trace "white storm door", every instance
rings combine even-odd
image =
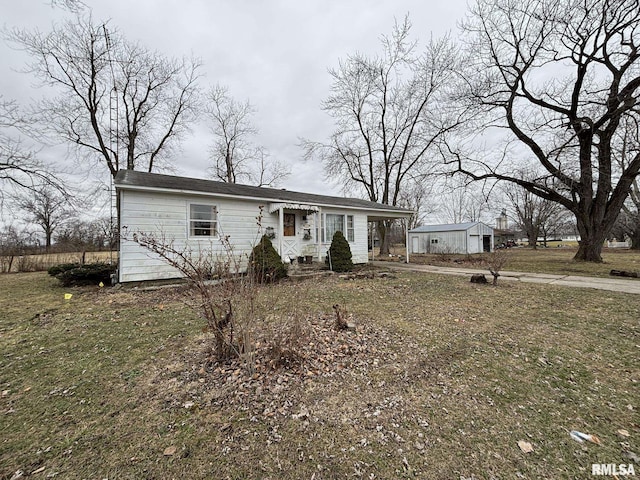
[[[296,259],[300,254],[300,243],[297,232],[298,232],[298,223],[299,219],[295,213],[283,212],[283,225],[282,248],[281,257],[288,257],[291,259]]]

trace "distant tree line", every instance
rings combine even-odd
[[[17,226],[13,224],[5,225],[0,231],[0,256],[10,253],[18,255],[25,255],[45,253],[77,252],[82,251],[104,251],[115,250],[117,243],[116,229],[112,226],[110,218],[106,217],[93,220],[86,220],[74,217],[69,219],[56,230],[51,245],[47,246],[43,238],[43,233],[28,226]]]

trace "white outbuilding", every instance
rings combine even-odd
[[[413,229],[408,232],[410,253],[415,254],[437,253],[470,254],[493,251],[494,245],[493,228],[479,221],[456,224],[424,225]]]

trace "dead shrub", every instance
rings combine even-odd
[[[206,330],[213,335],[212,355],[219,362],[239,356],[249,372],[255,368],[255,333],[258,323],[266,318],[269,303],[276,301],[261,293],[270,286],[263,284],[259,275],[255,275],[251,267],[251,258],[245,253],[236,254],[228,238],[220,232],[215,251],[213,245],[208,249],[194,251],[187,247],[178,248],[161,234],[155,235],[139,231],[130,236],[125,231],[121,241],[132,241],[152,252],[181,273],[189,287],[186,291],[190,299],[189,305],[201,314],[206,322]],[[274,356],[293,357],[295,340],[299,335],[295,327],[279,330],[273,338],[274,344]],[[257,218],[257,232],[262,230],[261,224],[263,207],[261,206]],[[258,242],[259,232],[254,243]]]
[[[242,355],[251,346],[250,334],[247,327],[257,291],[257,287],[252,276],[243,275],[241,271],[242,256],[236,256],[227,237],[220,237],[223,249],[221,254],[206,250],[195,252],[188,248],[176,248],[171,241],[167,241],[162,235],[158,237],[144,232],[135,232],[130,239],[126,234],[122,236],[122,240],[131,240],[154,253],[182,274],[189,286],[187,293],[191,300],[190,306],[200,312],[206,322],[206,330],[212,333],[214,338],[213,353],[218,361]],[[244,317],[244,321],[239,321],[238,314]],[[239,309],[240,303],[244,306]]]
[[[305,358],[303,347],[310,341],[308,334],[308,329],[304,328],[303,322],[298,315],[294,315],[279,320],[278,323],[271,333],[266,351],[266,358],[272,368],[290,368],[301,364]]]
[[[346,319],[346,314],[338,304],[334,304],[333,307],[335,314],[335,318],[334,327],[338,330],[346,330],[348,327],[348,323]]]
[[[496,286],[498,283],[498,279],[500,275],[500,271],[505,267],[509,260],[509,255],[506,249],[499,249],[492,252],[487,256],[487,260],[488,268],[493,277],[492,285]]]

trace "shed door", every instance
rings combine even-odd
[[[491,236],[487,235],[484,235],[483,238],[483,251],[486,252],[490,252],[491,250]]]
[[[414,253],[420,253],[419,250],[419,239],[417,236],[413,236],[415,237],[412,237],[411,246],[411,252]]]

